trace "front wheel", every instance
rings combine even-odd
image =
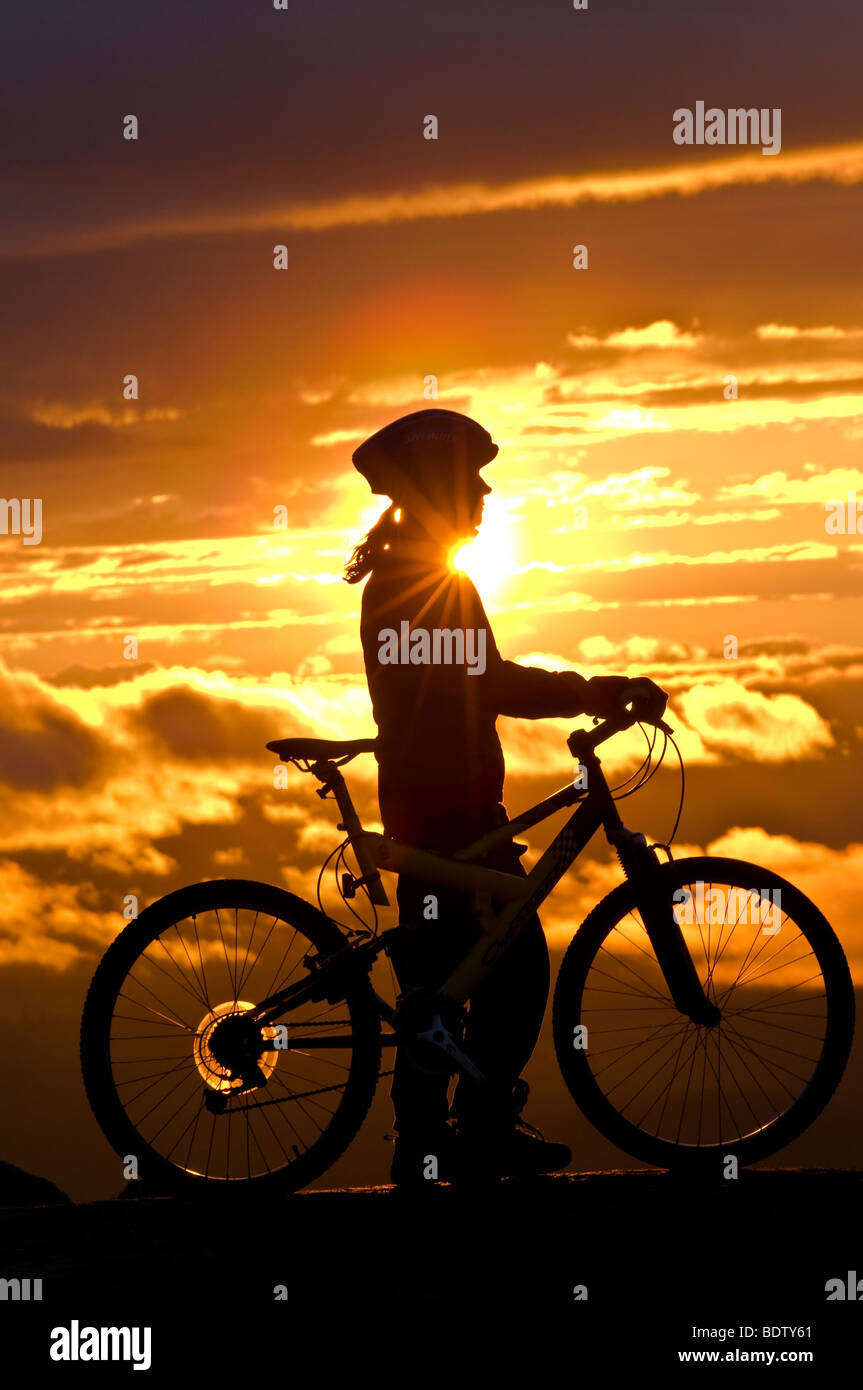
[[[712,1026],[697,1024],[676,1009],[638,910],[638,882],[622,883],[590,913],[565,953],[554,994],[553,1023],[556,1053],[567,1088],[588,1119],[614,1144],[644,1162],[667,1168],[718,1168],[729,1154],[745,1165],[764,1158],[794,1140],[815,1120],[834,1093],[848,1060],[854,1029],[854,993],[845,954],[827,920],[807,897],[773,872],[734,859],[701,857],[659,865],[654,893],[666,894],[705,992],[722,1017]]]
[[[140,1176],[174,1187],[278,1182],[284,1191],[298,1190],[324,1173],[351,1143],[365,1118],[375,1091],[380,1062],[379,1014],[368,977],[357,973],[337,1003],[306,1001],[286,1014],[281,1023],[258,1025],[248,1016],[257,1003],[309,976],[311,956],[328,954],[346,945],[337,926],[311,905],[274,886],[244,881],[218,880],[180,889],[150,906],[117,937],[98,966],[87,997],[81,1026],[81,1063],[88,1100],[105,1135],[120,1155],[137,1157]]]

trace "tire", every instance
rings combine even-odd
[[[855,1006],[852,982],[842,947],[826,919],[809,899],[774,872],[734,859],[701,857],[660,865],[658,881],[690,917],[680,926],[704,989],[723,1014],[714,1029],[696,1025],[676,1010],[636,908],[637,884],[629,880],[612,891],[587,917],[564,954],[553,999],[554,1046],[566,1086],[583,1113],[606,1138],[633,1157],[662,1168],[719,1171],[730,1154],[742,1165],[759,1161],[793,1141],[811,1125],[833,1095],[845,1068],[853,1039]],[[752,894],[767,895],[777,911],[757,919]],[[717,919],[725,902],[727,921],[713,920],[709,906],[714,888]],[[701,1098],[689,1089],[701,1063]],[[586,1046],[576,1045],[576,1027],[587,1027]],[[706,890],[699,919],[697,884]],[[746,899],[749,905],[733,918],[732,913]]]
[[[380,1020],[369,978],[358,973],[338,1004],[308,1002],[286,1015],[287,1049],[273,1027],[251,1029],[262,1083],[233,1097],[238,1074],[223,1060],[226,1016],[240,1019],[251,1005],[309,973],[303,957],[313,948],[322,956],[344,947],[345,939],[337,925],[308,903],[274,886],[239,880],[218,880],[182,888],[148,907],[113,941],[94,974],[83,1013],[79,1048],[86,1095],[101,1129],[118,1154],[137,1158],[139,1175],[159,1189],[220,1190],[278,1185],[281,1191],[297,1191],[323,1174],[346,1150],[360,1129],[374,1096],[380,1064]],[[298,1027],[310,1034],[291,1051]],[[225,1102],[225,1114],[213,1113],[209,1106]]]

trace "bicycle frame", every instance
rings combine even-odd
[[[573,783],[449,857],[401,843],[362,826],[338,764],[324,758],[309,769],[323,784],[318,793],[322,798],[332,792],[343,818],[338,827],[346,832],[363,874],[353,885],[365,887],[373,903],[390,904],[379,875],[382,869],[474,894],[474,910],[483,933],[437,992],[437,996],[460,1006],[467,1001],[601,826],[616,850],[626,876],[639,882],[638,904],[648,936],[677,1007],[695,1021],[712,1026],[720,1015],[706,996],[670,904],[654,891],[659,862],[643,835],[624,827],[595,751],[597,744],[635,723],[633,715],[605,721],[596,731],[575,730],[566,742],[587,778],[586,790]],[[392,936],[405,928],[397,927],[362,947],[349,942],[343,950],[316,963],[316,982],[295,984],[259,1002],[254,1014],[261,1023],[275,1021],[291,1003],[309,995],[336,1000],[343,985],[342,968],[355,968],[387,948]],[[573,805],[577,807],[530,872],[524,877],[484,867],[473,861],[558,811]],[[395,1011],[377,995],[382,1017],[393,1023]],[[493,911],[494,901],[504,905]]]
[[[363,873],[357,884],[366,887],[373,902],[384,905],[389,901],[380,879],[380,870],[406,874],[430,884],[453,887],[474,894],[476,916],[484,932],[481,937],[440,988],[439,994],[460,1004],[466,1002],[602,825],[628,877],[637,875],[644,888],[640,905],[645,927],[678,1008],[705,1024],[715,1022],[716,1011],[706,998],[679,927],[667,904],[654,899],[649,887],[659,861],[640,833],[628,830],[622,822],[595,751],[598,744],[636,722],[631,715],[604,722],[596,731],[575,730],[567,743],[588,778],[586,791],[574,785],[558,792],[449,857],[407,845],[362,827],[342,774],[333,762],[319,762],[310,769],[324,784],[319,794],[333,793],[343,818],[338,828],[345,830]],[[574,804],[576,809],[525,878],[471,863],[556,812]],[[492,910],[493,899],[505,903],[497,912]]]
[[[436,884],[474,892],[477,917],[484,934],[438,991],[457,1002],[465,1002],[551,891],[604,821],[597,799],[587,798],[573,787],[562,790],[515,820],[507,822],[450,858],[406,846],[381,835],[365,831],[363,837],[370,862],[378,869],[404,873],[428,883],[430,890]],[[581,803],[525,878],[469,862],[514,838],[522,830],[577,802]],[[492,911],[492,901],[502,899],[505,905],[498,912]]]

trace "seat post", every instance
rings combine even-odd
[[[369,848],[364,838],[364,831],[343,775],[335,764],[328,760],[322,760],[312,765],[311,771],[323,784],[317,793],[323,797],[332,790],[341,815],[340,828],[344,829],[349,837],[364,879],[368,881],[369,891],[373,901],[381,905],[388,905],[388,900],[379,871],[369,852]]]

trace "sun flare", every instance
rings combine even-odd
[[[450,565],[468,575],[483,596],[495,594],[501,590],[513,572],[515,561],[515,547],[512,523],[503,504],[495,497],[487,497],[484,504],[483,519],[478,535],[472,540],[461,544],[452,552]]]

